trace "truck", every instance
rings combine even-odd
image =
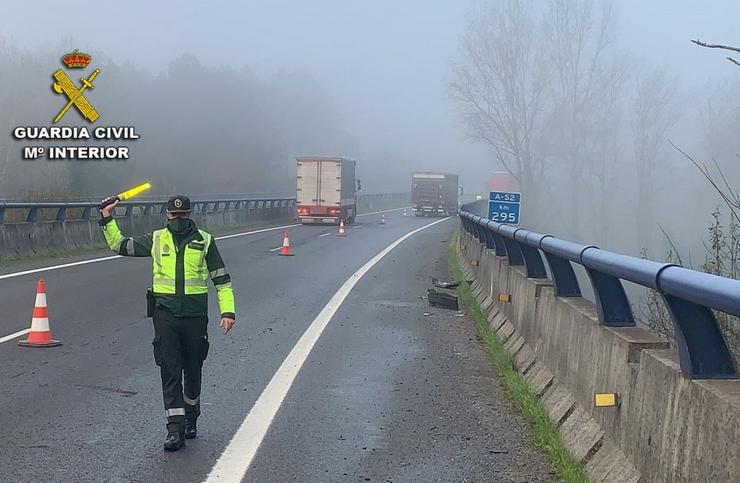
[[[416,216],[449,216],[457,213],[458,207],[458,175],[454,174],[437,172],[414,172],[412,175],[412,204]]]
[[[296,201],[298,218],[302,224],[339,224],[342,219],[347,223],[354,223],[356,214],[356,193],[360,188],[360,181],[355,178],[356,160],[345,157],[332,157],[306,156],[297,158],[297,190]]]

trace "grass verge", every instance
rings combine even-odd
[[[583,466],[571,456],[561,440],[554,425],[549,418],[536,394],[532,392],[524,378],[516,370],[512,359],[490,327],[470,288],[464,281],[456,248],[459,237],[459,231],[452,237],[449,247],[449,270],[455,281],[462,282],[457,289],[458,296],[473,321],[494,370],[512,401],[532,430],[535,447],[546,454],[553,468],[564,482],[589,482]]]

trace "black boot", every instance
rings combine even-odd
[[[176,451],[185,446],[185,440],[184,435],[179,432],[170,432],[167,436],[165,441],[164,446],[165,451]]]
[[[186,420],[184,433],[184,437],[188,439],[193,439],[197,437],[197,431],[196,422],[195,420],[191,421],[190,420]]]

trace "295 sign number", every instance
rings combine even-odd
[[[511,212],[492,212],[491,215],[491,220],[496,222],[503,223],[518,223],[518,218],[517,213]]]

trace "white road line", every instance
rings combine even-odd
[[[274,227],[236,234],[229,235],[217,237],[215,237],[216,240],[220,240],[233,238],[238,237],[266,232],[284,229],[303,226],[304,225],[300,224],[294,224],[276,227]]]
[[[30,332],[30,327],[29,329],[25,329],[15,333],[8,335],[9,336],[0,337],[0,343],[2,343],[16,338],[26,334]]]
[[[38,273],[66,268],[99,262],[107,261],[124,257],[117,255],[112,256],[86,260],[64,264],[44,267],[18,272],[0,275],[0,280],[18,277]],[[268,228],[241,233],[223,236],[214,238],[220,240],[243,236],[284,229],[301,226],[301,224],[294,224],[290,225]]]
[[[428,224],[409,232],[385,248],[349,277],[319,313],[288,355],[263,391],[207,477],[206,482],[239,482],[243,479],[255,456],[274,418],[298,373],[324,330],[357,282],[385,256],[406,239],[425,229],[449,219],[449,217]]]
[[[329,233],[325,233],[318,236],[319,238],[327,236],[334,234],[330,232]]]
[[[367,216],[375,214],[378,214],[391,212],[398,211],[411,208],[412,207],[401,207],[403,208],[399,208],[386,210],[371,212],[369,213],[357,214],[356,217]]]
[[[283,247],[281,246],[274,248],[269,250],[270,252],[274,252],[279,250]]]
[[[359,224],[361,225],[357,225],[350,227],[353,228],[359,228],[365,225]]]

